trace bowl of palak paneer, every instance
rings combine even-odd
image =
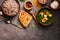
[[[43,25],[46,26],[47,26],[53,23],[54,19],[54,13],[51,9],[47,8],[42,8],[42,9],[38,11],[37,16],[36,15],[38,23]]]

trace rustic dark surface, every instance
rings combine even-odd
[[[42,27],[41,25],[37,25],[34,20],[32,20],[28,28],[26,29],[20,29],[16,27],[15,26],[10,24],[6,24],[4,21],[0,22],[0,40],[60,40],[60,9],[53,12],[55,12],[55,20],[54,25],[53,23],[50,27],[46,28]],[[18,20],[18,15],[16,16],[12,19],[12,22],[16,24],[16,25],[20,25],[22,27]],[[33,23],[35,26],[36,27],[32,29],[31,25],[32,26]],[[0,6],[1,4],[3,0],[0,0]],[[23,5],[22,4],[24,3],[21,3],[21,8]],[[2,20],[1,18],[0,21]],[[47,3],[47,5],[48,5],[48,4]],[[34,7],[34,9],[35,9],[35,8]]]

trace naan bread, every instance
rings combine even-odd
[[[26,12],[22,10],[19,15],[19,19],[22,25],[26,28],[27,28],[32,19],[32,16]]]

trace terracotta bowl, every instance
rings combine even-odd
[[[24,6],[25,9],[27,10],[31,10],[33,8],[33,4],[32,1],[25,1]],[[32,5],[32,7],[28,8],[26,5],[27,2],[30,2]]]

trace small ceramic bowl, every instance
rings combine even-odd
[[[59,5],[59,1],[53,1],[51,2],[49,7],[54,10],[55,10],[59,9],[60,3]]]
[[[33,3],[30,1],[25,1],[24,6],[25,9],[27,10],[31,10],[33,7]]]

